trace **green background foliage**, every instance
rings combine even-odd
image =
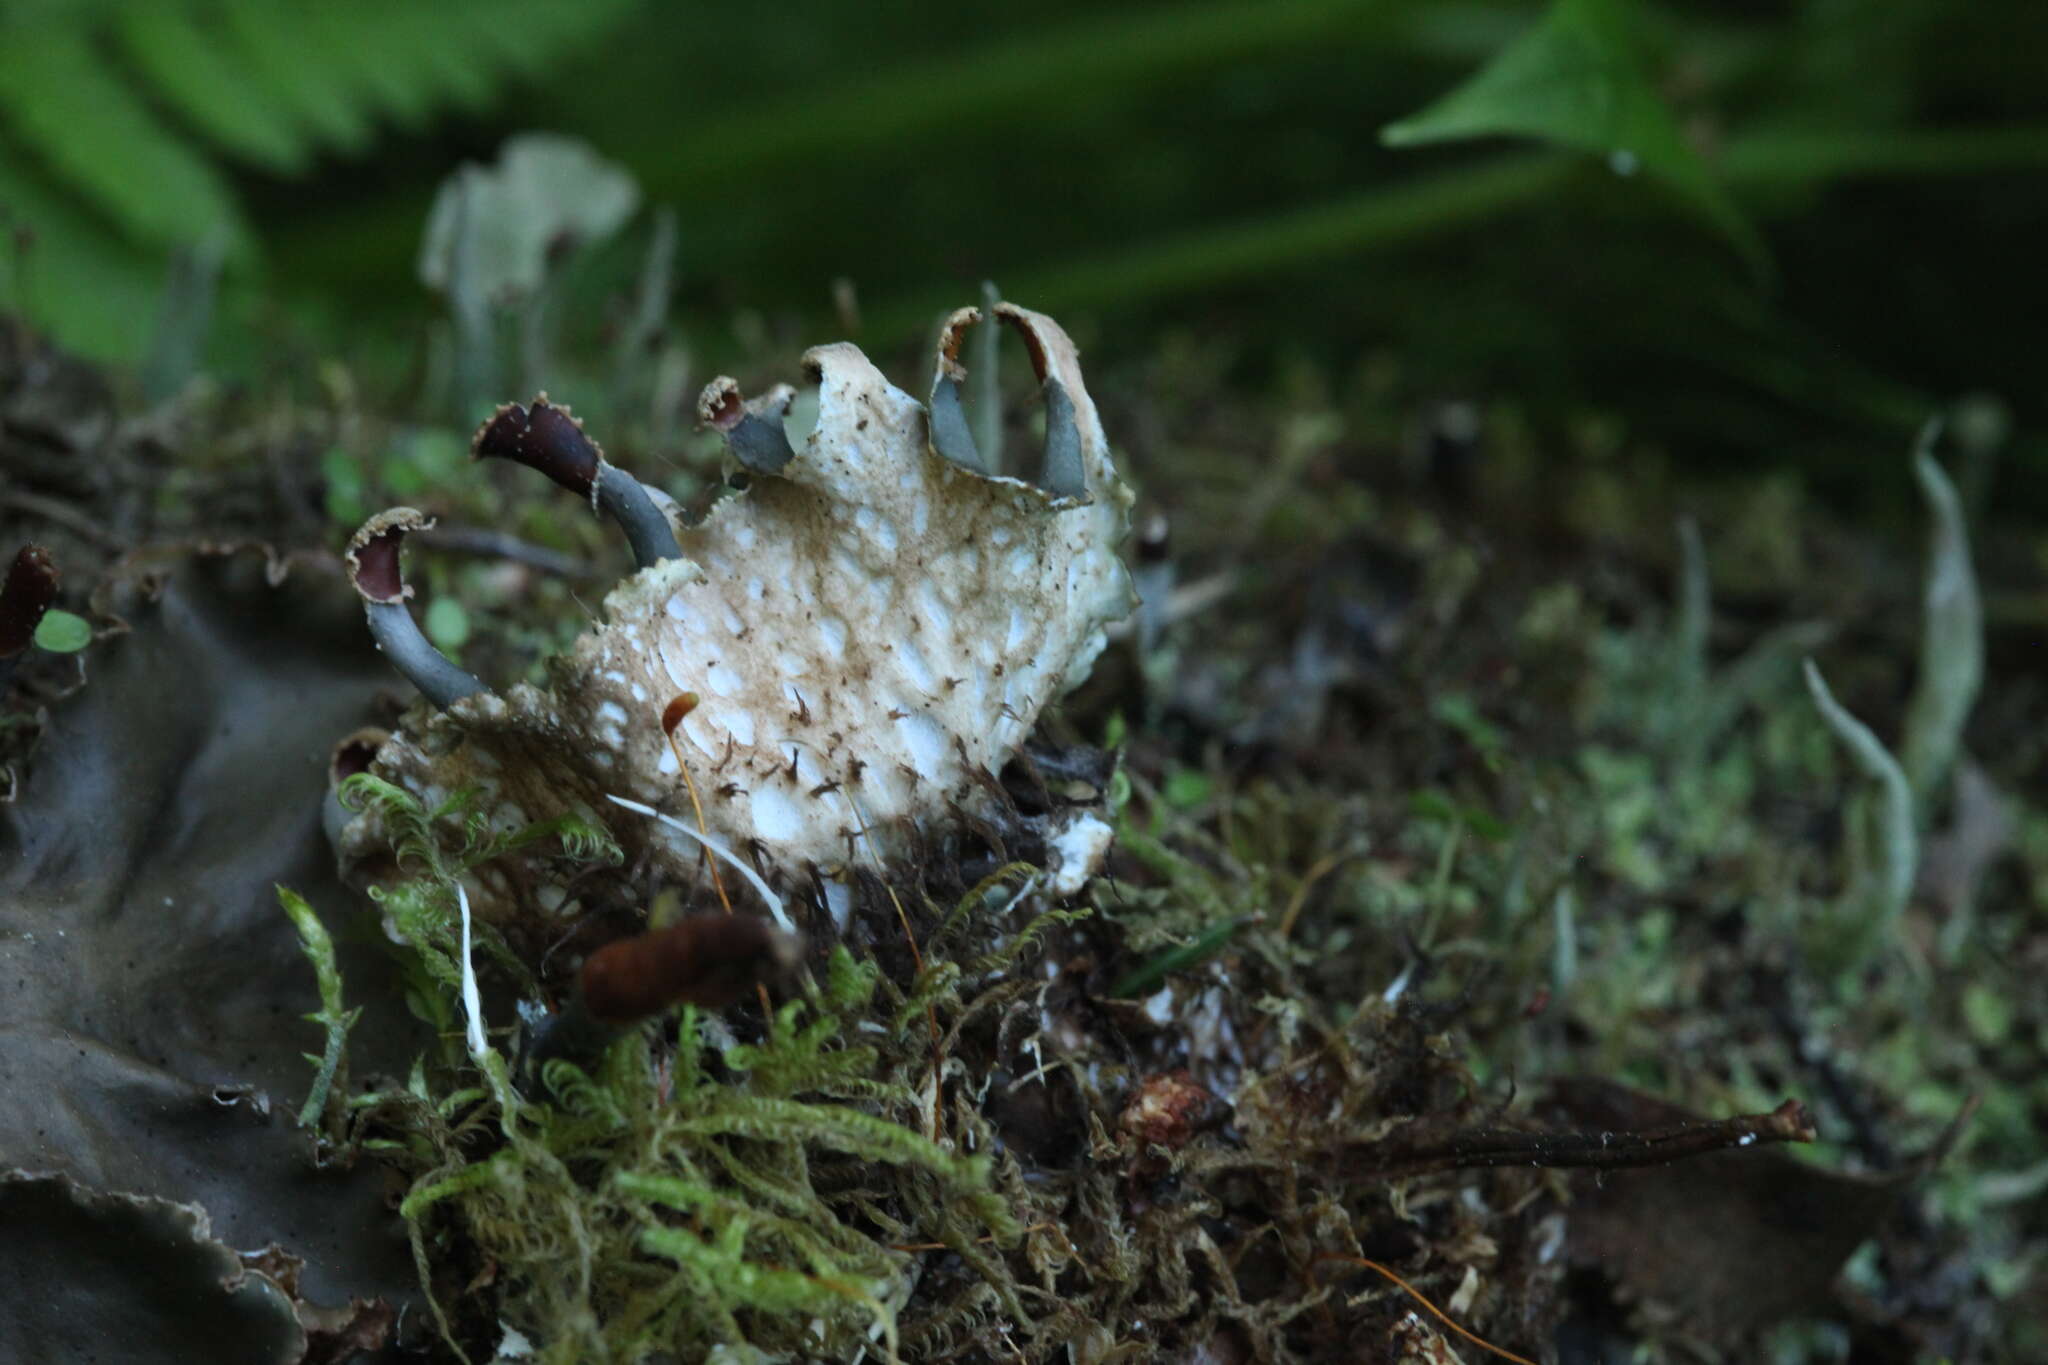
[[[933,312],[993,276],[1009,296],[1080,319],[1136,310],[1232,335],[1248,365],[1297,348],[1397,347],[1443,384],[1510,387],[1556,412],[1589,396],[1658,392],[1634,417],[1727,453],[1779,459],[1793,437],[1809,465],[1843,470],[1878,432],[1897,437],[1939,400],[1982,387],[2029,413],[2037,387],[2004,319],[2040,313],[2038,272],[2015,272],[2043,209],[2048,118],[2032,62],[2048,28],[2027,0],[1651,4],[1641,0],[1517,2],[1053,3],[998,12],[795,0],[768,21],[736,9],[625,3],[278,3],[274,0],[48,0],[9,7],[0,40],[0,206],[34,244],[13,250],[0,294],[86,352],[134,357],[147,349],[174,252],[224,269],[227,327],[214,328],[212,359],[245,373],[281,354],[332,353],[395,386],[417,372],[422,294],[412,266],[433,189],[462,159],[488,160],[507,134],[534,127],[579,136],[629,171],[678,224],[674,283],[683,336],[712,367],[728,367],[765,334],[807,339],[844,324],[871,347],[915,340]],[[650,229],[645,221],[578,270],[562,325],[586,341],[615,328]],[[838,280],[854,286],[858,317],[833,301]]]

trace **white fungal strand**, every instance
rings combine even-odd
[[[636,801],[609,794],[608,800],[626,809],[651,818],[693,840],[737,870],[750,882],[762,898],[779,927],[787,931],[794,931],[781,899],[755,870],[714,837],[691,828],[682,821]]]

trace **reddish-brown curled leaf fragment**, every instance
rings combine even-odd
[[[11,658],[25,651],[33,641],[36,629],[55,600],[59,576],[48,549],[31,542],[19,550],[0,591],[0,658]]]
[[[620,1024],[643,1018],[680,1002],[716,1009],[735,1002],[782,973],[794,958],[794,940],[763,919],[748,915],[697,914],[666,928],[609,944],[592,955],[582,969],[580,981],[583,1002],[593,1017],[601,1022]]]

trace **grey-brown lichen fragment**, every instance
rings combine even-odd
[[[287,1365],[303,1358],[308,1343],[289,1296],[213,1237],[207,1212],[196,1205],[145,1195],[91,1190],[62,1174],[9,1170],[0,1173],[0,1226],[7,1229],[0,1257],[7,1292],[0,1295],[0,1344],[12,1344],[9,1360],[83,1360],[116,1358],[144,1365],[204,1359],[238,1365]]]
[[[604,599],[604,620],[554,663],[549,684],[465,698],[384,746],[376,770],[429,798],[479,784],[500,821],[543,818],[570,807],[608,813],[606,794],[686,811],[677,760],[662,730],[663,709],[681,693],[699,698],[675,732],[714,837],[784,867],[813,866],[827,872],[901,847],[906,829],[986,804],[986,775],[1000,770],[1049,703],[1085,677],[1104,644],[1104,627],[1128,614],[1134,596],[1117,550],[1132,495],[1118,478],[1071,341],[1051,319],[1004,304],[1005,320],[1025,332],[1037,364],[1071,404],[1084,490],[1062,498],[1030,482],[969,471],[931,448],[924,405],[889,383],[852,344],[817,347],[803,361],[819,392],[818,424],[788,462],[677,535],[684,555],[633,574]],[[650,822],[607,819],[620,836],[680,873],[699,857],[695,844]],[[344,836],[344,846],[376,837],[361,819]]]

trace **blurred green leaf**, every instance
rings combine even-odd
[[[418,127],[447,105],[480,112],[514,73],[532,77],[628,12],[625,0],[448,0],[428,7],[405,0],[43,0],[0,8],[0,223],[28,230],[36,243],[30,266],[0,271],[0,306],[19,309],[70,347],[109,359],[135,357],[150,335],[133,323],[157,303],[164,256],[175,250],[217,249],[229,271],[228,292],[247,295],[258,246],[221,159],[241,161],[278,175],[304,174],[321,151],[361,153],[390,125]]]
[[[50,652],[61,653],[77,652],[91,643],[93,629],[86,620],[69,612],[54,609],[47,612],[35,631],[34,642],[37,647]]]
[[[153,0],[135,0],[122,8],[115,23],[123,57],[135,66],[168,105],[223,150],[273,172],[291,175],[307,168],[313,148],[294,131],[282,108],[248,75],[236,50],[186,6]]]
[[[1381,137],[1388,146],[1405,147],[1494,135],[1527,136],[1602,155],[1619,175],[1644,171],[1661,179],[1740,248],[1753,265],[1768,261],[1761,240],[1689,142],[1643,68],[1633,30],[1631,0],[1558,0],[1545,17],[1463,84],[1417,113],[1384,127]]]
[[[1419,818],[1440,821],[1448,825],[1470,829],[1484,839],[1496,841],[1513,834],[1513,828],[1487,810],[1467,803],[1462,803],[1440,789],[1424,788],[1410,794],[1408,803],[1410,811]]]
[[[59,336],[71,347],[99,357],[135,353],[149,333],[136,322],[153,314],[160,296],[163,270],[141,245],[125,238],[54,184],[40,168],[25,164],[0,142],[0,222],[20,236],[0,246],[0,304]]]
[[[2002,1042],[2010,1031],[2013,1018],[2013,1003],[1998,989],[1983,983],[1973,983],[1964,988],[1961,1003],[1963,1015],[1972,1035],[1982,1044],[1991,1045]]]
[[[469,616],[460,602],[451,597],[442,596],[435,599],[425,611],[425,631],[434,644],[444,650],[456,650],[467,642],[472,632]]]
[[[325,510],[329,521],[342,526],[354,526],[368,516],[367,492],[362,470],[356,460],[345,449],[334,447],[324,452],[320,461],[322,477],[325,484]]]
[[[347,49],[330,52],[314,42],[307,26],[290,10],[269,0],[225,0],[219,15],[224,33],[251,63],[244,78],[277,103],[300,132],[335,150],[354,153],[365,149],[373,134],[369,112],[351,97],[339,72]]]
[[[253,247],[247,228],[223,177],[185,141],[167,129],[126,82],[117,75],[80,27],[51,22],[31,27],[16,24],[0,29],[0,104],[13,135],[63,180],[84,194],[135,240],[162,247],[189,245],[220,234],[230,257],[247,256]]]
[[[1020,281],[1011,296],[1030,299],[1034,307],[1053,311],[1103,307],[1107,302],[1155,300],[1306,265],[1381,252],[1422,242],[1535,199],[1565,183],[1569,163],[1561,156],[1521,154],[1339,196],[1292,211],[1272,212],[1166,239],[1110,247],[1103,255],[1051,266]],[[874,325],[878,332],[913,331],[942,307],[937,294],[879,317]]]
[[[468,443],[459,436],[446,428],[428,427],[410,433],[398,441],[380,462],[378,471],[385,491],[402,498],[418,498],[431,493],[445,493],[461,484],[468,464]]]
[[[1463,693],[1447,693],[1439,696],[1431,703],[1431,714],[1437,721],[1459,734],[1491,764],[1499,759],[1505,748],[1505,740],[1498,727],[1484,717],[1471,697]]]
[[[1161,788],[1162,799],[1170,806],[1184,810],[1200,805],[1213,794],[1214,783],[1206,773],[1190,769],[1177,769],[1166,775]]]

